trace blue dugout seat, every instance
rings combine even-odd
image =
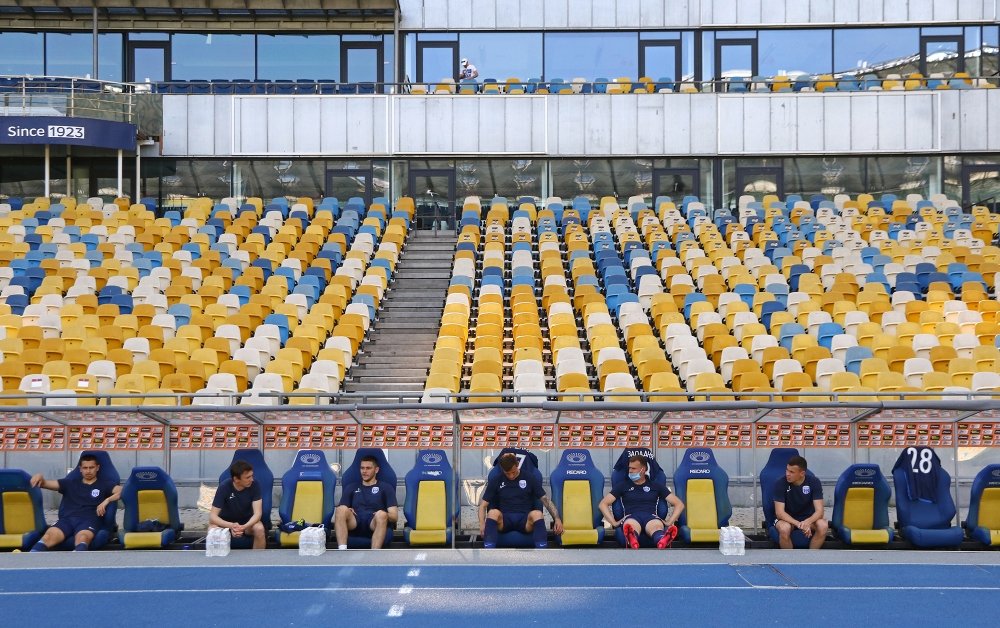
[[[995,547],[1000,545],[1000,464],[993,464],[987,466],[979,472],[973,482],[967,519],[963,522],[963,526],[971,538],[987,546]]]
[[[717,543],[719,539],[719,531],[721,527],[729,525],[729,520],[732,514],[732,507],[728,495],[729,477],[718,464],[711,448],[688,448],[684,453],[680,463],[674,474],[674,489],[677,497],[686,505],[677,522],[680,540],[690,543]]]
[[[886,545],[893,540],[894,532],[889,523],[888,508],[891,492],[888,484],[877,464],[854,464],[847,468],[840,476],[835,487],[833,516],[831,526],[835,535],[848,545]]]
[[[96,533],[90,545],[91,550],[101,549],[114,536],[117,530],[116,515],[119,502],[111,502],[105,512],[101,527]],[[120,485],[121,479],[107,452],[98,450],[80,452],[82,456],[88,454],[95,456],[99,465],[98,478],[108,480]],[[70,550],[74,549],[74,538],[66,538],[62,544],[53,548]],[[79,468],[79,458],[77,465],[65,478],[70,479],[77,479],[82,477]],[[62,503],[60,503],[59,518],[63,517]]]
[[[279,504],[279,515],[281,524],[302,519],[308,524],[323,523],[329,529],[335,505],[334,494],[337,482],[337,478],[321,450],[306,449],[298,451],[291,467],[282,477],[282,495]],[[298,547],[299,532],[285,532],[279,529],[276,532],[276,539],[282,547]]]
[[[262,496],[262,522],[267,532],[272,528],[271,515],[273,504],[273,495],[274,475],[266,463],[263,453],[258,449],[250,449],[239,449],[234,452],[230,465],[238,460],[247,461],[253,468],[255,481],[260,485]],[[220,474],[219,480],[220,484],[230,478],[229,466]],[[253,541],[248,539],[247,548]]]
[[[902,537],[916,547],[925,548],[959,547],[964,537],[961,527],[951,525],[957,510],[951,494],[951,478],[941,465],[937,455],[930,447],[908,447],[902,451],[892,470],[896,496],[897,520]]]
[[[31,476],[21,469],[0,469],[0,549],[5,550],[19,549],[27,552],[41,537],[47,526],[45,521],[40,488],[30,486]]]
[[[796,448],[776,448],[771,451],[767,462],[760,473],[762,504],[764,519],[764,527],[768,537],[777,545],[780,536],[774,524],[776,518],[774,502],[774,487],[777,481],[784,476],[789,458],[800,454]],[[793,547],[798,548],[809,548],[809,540],[800,530],[793,530],[791,536]],[[807,474],[812,475],[811,471],[807,470]]]
[[[393,487],[397,487],[397,475],[385,457],[384,452],[378,448],[362,448],[357,450],[354,460],[342,473],[341,482],[343,488],[352,484],[361,482],[360,463],[362,458],[369,455],[376,458],[379,470],[376,476],[377,480],[386,482]],[[362,530],[357,528],[350,533],[348,540],[348,547],[354,549],[371,548],[372,530]],[[389,547],[393,539],[395,526],[390,523],[387,528],[383,547]]]
[[[405,536],[408,545],[451,545],[453,536],[453,522],[458,513],[454,492],[455,484],[453,469],[444,450],[429,449],[417,451],[415,466],[405,475],[406,498],[402,510],[406,521]]]
[[[667,480],[665,473],[654,456],[652,450],[645,448],[631,448],[623,451],[614,465],[611,477],[613,487],[627,479],[629,458],[635,454],[646,458],[648,462],[648,477],[651,482],[666,484]],[[620,500],[616,500],[612,506],[612,512],[616,519],[619,520],[625,515]],[[640,546],[652,548],[656,546],[644,530],[639,536]],[[620,526],[615,531],[616,540],[621,547],[626,547],[626,542],[623,530]],[[668,513],[668,504],[663,500],[658,508],[657,514],[661,519],[666,517]]]
[[[558,464],[550,476],[550,485],[553,501],[563,521],[563,534],[556,537],[557,542],[562,546],[583,545],[598,545],[603,542],[605,530],[598,505],[603,498],[604,486],[604,475],[596,468],[588,451],[583,449],[567,449],[563,453]]]
[[[119,540],[126,549],[145,549],[166,547],[177,538],[183,527],[179,515],[176,486],[168,474],[160,467],[134,467],[131,472],[122,490],[122,499],[124,511],[123,527],[119,532]]]
[[[518,457],[520,473],[534,475],[541,484],[542,475],[539,469],[537,456],[532,452],[519,448],[508,447],[501,450],[493,462],[493,466],[487,477],[487,482],[502,473],[499,464],[500,457],[511,452]],[[498,534],[497,547],[514,548],[534,548],[534,542],[531,535],[518,530],[508,530]],[[542,510],[542,505],[539,501],[534,504],[535,509]]]

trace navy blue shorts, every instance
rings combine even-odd
[[[372,526],[375,512],[355,511],[355,515],[357,522],[357,527],[351,531],[352,534],[370,536],[373,534],[373,530]]]
[[[99,527],[99,520],[95,518],[77,517],[70,517],[59,520],[52,526],[62,531],[65,537],[75,541],[75,535],[82,531],[89,531],[95,535]]]
[[[649,522],[654,520],[661,521],[660,518],[653,514],[649,513],[640,513],[636,514],[630,514],[626,515],[625,519],[632,519],[639,523],[641,532],[646,533],[646,527]]]
[[[526,527],[529,513],[513,512],[502,512],[503,524],[502,532],[517,531],[527,533]]]

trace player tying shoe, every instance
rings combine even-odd
[[[669,548],[679,532],[675,524],[685,506],[665,485],[652,482],[648,477],[649,462],[642,456],[631,456],[628,465],[628,478],[614,486],[611,491],[600,503],[599,507],[605,519],[615,528],[622,526],[628,548],[635,549],[640,547],[639,536],[644,533],[650,537],[659,549]],[[665,520],[659,518],[658,511],[661,498],[674,508]],[[621,501],[623,516],[620,520],[616,519],[611,508],[617,499]]]
[[[500,457],[499,462],[502,473],[493,478],[487,485],[482,497],[479,510],[480,533],[484,541],[484,548],[495,548],[499,532],[514,530],[522,531],[532,536],[536,548],[547,548],[547,533],[541,510],[534,508],[535,501],[539,500],[549,511],[553,519],[555,533],[560,535],[563,531],[562,522],[555,506],[546,495],[539,480],[530,473],[522,473],[516,455],[509,453]]]

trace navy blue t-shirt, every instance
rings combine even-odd
[[[519,513],[527,513],[535,509],[535,502],[546,494],[540,482],[533,474],[521,473],[515,480],[510,480],[501,472],[494,477],[487,485],[481,498],[488,503],[490,508],[496,508],[502,512]]]
[[[231,477],[220,483],[211,506],[220,508],[219,516],[222,520],[238,524],[244,524],[253,517],[253,501],[262,500],[261,487],[255,479],[248,488],[241,490],[235,490]]]
[[[340,504],[351,508],[357,513],[372,513],[382,510],[387,511],[389,507],[397,506],[395,487],[386,482],[380,480],[372,485],[365,485],[361,482],[345,486]]]
[[[97,519],[96,507],[111,495],[116,484],[112,481],[98,477],[93,484],[85,484],[82,478],[70,479],[64,478],[58,480],[59,491],[63,496],[59,510],[59,518],[74,518]]]
[[[652,482],[648,480],[639,486],[627,478],[612,488],[611,494],[620,501],[625,515],[644,514],[651,514],[655,516],[659,516],[658,512],[660,499],[665,500],[672,493],[665,485]]]
[[[815,476],[807,474],[803,483],[799,486],[789,483],[783,476],[776,482],[773,493],[775,502],[785,503],[785,512],[790,516],[800,521],[812,516],[816,511],[812,500],[823,500],[822,484]]]

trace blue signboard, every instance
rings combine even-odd
[[[136,150],[137,129],[135,125],[122,122],[83,118],[48,116],[0,116],[0,144],[30,144],[73,145],[114,149]]]

